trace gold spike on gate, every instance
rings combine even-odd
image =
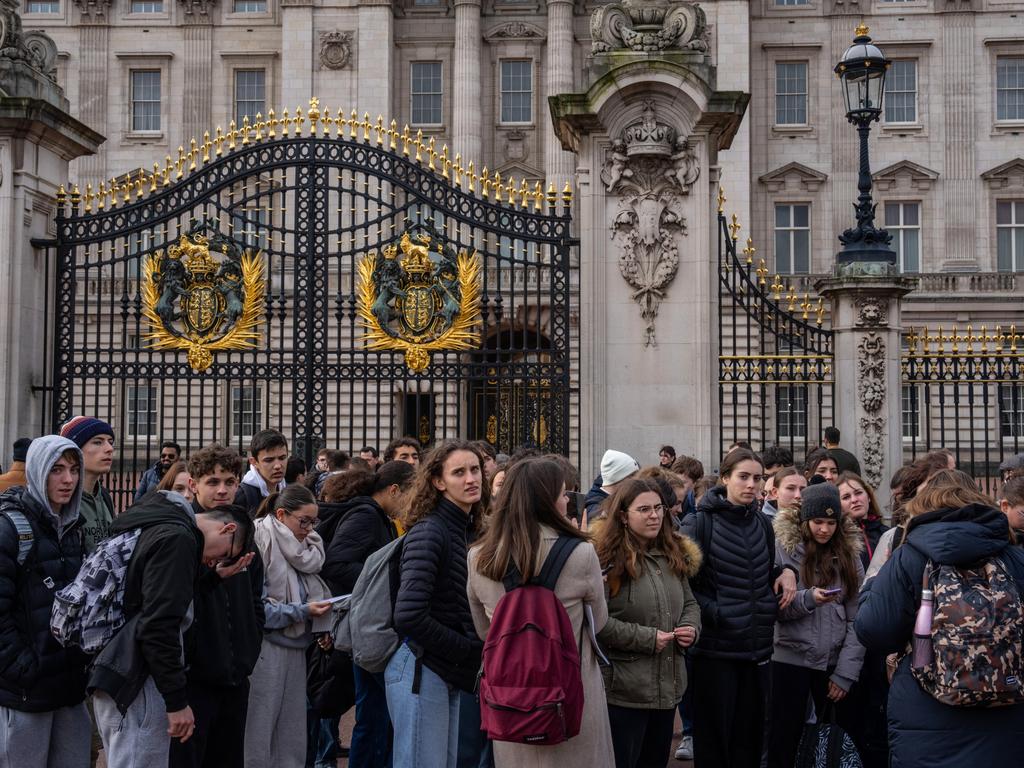
[[[268,139],[274,139],[277,137],[276,130],[278,123],[275,111],[272,107],[268,112],[268,133],[267,135]]]
[[[239,130],[241,141],[240,143],[242,147],[248,146],[249,142],[250,124],[248,115],[243,115],[242,124]]]
[[[262,113],[257,112],[256,116],[256,120],[254,128],[254,142],[259,143],[263,141],[263,134],[262,132],[265,126],[263,119]]]
[[[484,200],[489,199],[491,186],[491,180],[490,180],[488,168],[485,165],[480,175],[481,183],[481,193]]]
[[[398,137],[397,124],[396,120],[392,119],[390,125],[388,132],[389,140],[389,149],[393,152],[397,150],[397,141]]]

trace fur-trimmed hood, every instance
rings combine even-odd
[[[798,509],[793,508],[779,510],[773,521],[773,526],[778,544],[785,552],[791,556],[799,550],[803,552],[803,543]],[[853,552],[859,556],[864,547],[862,532],[853,519],[845,515],[840,520],[841,529],[836,532],[844,536],[847,544]]]
[[[687,566],[685,575],[689,579],[694,579],[699,572],[703,556],[700,548],[694,540],[683,534],[678,533],[675,535],[679,538],[686,560]]]

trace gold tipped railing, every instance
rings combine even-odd
[[[1017,326],[1013,323],[1007,326],[997,325],[990,331],[987,324],[981,325],[977,332],[971,323],[963,327],[954,326],[947,328],[941,326],[931,329],[926,327],[912,328],[903,333],[908,345],[904,355],[909,357],[962,355],[977,356],[995,356],[1018,355],[1024,352],[1024,334],[1018,332]]]
[[[292,113],[286,108],[279,114],[272,108],[264,115],[258,112],[252,121],[245,115],[239,125],[230,120],[226,131],[220,126],[204,133],[201,141],[193,138],[177,148],[176,157],[166,156],[163,164],[155,163],[151,172],[140,170],[133,181],[131,175],[101,183],[97,189],[87,183],[84,193],[69,194],[62,185],[55,199],[61,210],[68,204],[87,213],[102,211],[142,199],[202,170],[205,166],[240,149],[276,140],[302,137],[305,130],[313,138],[333,138],[372,145],[421,165],[447,183],[461,191],[494,203],[501,203],[538,213],[567,212],[572,204],[572,188],[568,183],[559,195],[551,185],[546,194],[538,181],[531,189],[526,180],[502,179],[500,173],[491,174],[486,167],[478,174],[472,161],[467,162],[445,144],[437,151],[435,137],[426,138],[418,128],[413,135],[409,126],[404,124],[400,132],[396,120],[387,123],[381,114],[372,123],[368,112],[360,119],[354,108],[348,115],[340,107],[332,117],[330,108],[321,108],[319,98],[313,97],[307,108],[297,107]]]

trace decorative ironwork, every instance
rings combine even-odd
[[[161,437],[175,437],[186,452],[216,440],[244,449],[255,430],[273,426],[291,438],[293,452],[309,460],[322,445],[357,451],[366,444],[380,448],[399,434],[419,435],[427,416],[428,437],[488,437],[505,452],[525,443],[571,455],[578,449],[570,415],[578,402],[578,384],[569,371],[579,325],[570,319],[579,283],[572,261],[571,190],[547,190],[492,174],[412,130],[327,108],[312,99],[307,108],[277,112],[203,135],[146,171],[58,194],[56,208],[55,329],[51,426],[76,413],[89,413],[113,423],[121,451],[109,483],[122,507]],[[422,308],[437,310],[437,296],[453,325],[478,313],[472,345],[431,351],[425,367],[407,365],[402,349],[368,349],[359,304],[359,270],[365,256],[390,246],[431,231],[431,260],[441,264],[435,245],[441,243],[467,281],[459,284],[459,313],[444,305],[443,288],[430,278],[433,300],[419,290],[415,303],[390,306],[416,325]],[[252,295],[262,300],[262,319],[248,331],[256,335],[245,349],[212,350],[209,366],[199,372],[180,351],[146,341],[156,327],[183,343],[189,334],[187,298],[155,312],[170,249],[208,237],[209,257],[223,263],[218,235],[257,255],[265,271],[263,288],[244,289],[243,308]],[[204,329],[220,300],[222,284],[214,280],[192,304],[192,323]],[[522,418],[505,418],[503,406],[523,402],[527,407]],[[428,335],[445,328],[444,312],[437,312]],[[225,324],[205,332],[215,341],[229,330]]]
[[[798,460],[807,451],[815,447],[822,427],[832,423],[834,375],[833,334],[825,325],[826,313],[823,300],[797,290],[779,275],[771,276],[765,260],[756,258],[757,249],[752,238],[747,236],[743,249],[737,248],[742,228],[736,214],[726,215],[724,189],[718,191],[719,254],[720,258],[719,359],[719,441],[723,448],[738,440],[750,441],[758,450],[775,443],[787,446]]]
[[[218,233],[208,237],[193,230],[191,234],[182,234],[177,244],[146,258],[141,290],[144,315],[151,327],[144,337],[155,350],[187,350],[189,365],[201,373],[211,367],[214,351],[258,348],[261,335],[258,328],[264,317],[265,269],[261,255],[240,248],[234,241]],[[211,256],[211,250],[227,257],[220,263]]]
[[[366,332],[365,343],[370,350],[402,350],[407,366],[415,373],[422,373],[430,364],[431,352],[475,349],[479,345],[481,260],[477,254],[455,253],[438,240],[436,247],[437,261],[430,257],[431,234],[419,233],[415,244],[406,230],[397,242],[386,245],[381,254],[369,253],[359,264],[359,283],[357,289],[357,310]]]

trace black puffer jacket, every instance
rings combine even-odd
[[[264,567],[258,549],[253,546],[254,558],[246,570],[224,580],[212,569],[200,564],[193,603],[194,617],[185,639],[186,658],[189,682],[220,686],[236,686],[244,682],[252,672],[260,653],[265,617],[262,596],[264,581]],[[194,500],[192,509],[198,514],[204,511]]]
[[[461,509],[443,498],[435,511],[412,527],[407,534],[401,557],[399,590],[394,608],[394,624],[399,637],[406,638],[417,659],[447,682],[466,691],[473,691],[481,657],[482,644],[473,627],[467,596],[467,530],[470,519]]]
[[[713,658],[762,662],[772,656],[778,601],[773,592],[773,585],[781,570],[774,564],[775,546],[770,520],[758,511],[756,503],[746,508],[729,503],[724,486],[718,486],[708,491],[702,499],[697,512],[683,520],[682,532],[693,539],[704,550],[706,540],[710,539],[710,551],[705,551],[701,571],[690,583],[702,611],[703,630],[694,654]]]
[[[863,534],[864,547],[860,553],[860,558],[865,571],[869,565],[875,549],[881,537],[890,528],[884,524],[880,518],[866,518],[858,521],[858,526]]]
[[[975,503],[966,507],[929,512],[913,518],[904,543],[896,549],[879,574],[864,584],[854,628],[864,646],[881,654],[903,652],[912,639],[926,562],[964,567],[991,558],[1000,558],[1020,592],[1024,591],[1024,553],[1009,543],[1008,519],[999,510]],[[892,680],[888,701],[889,741],[893,768],[960,768],[964,766],[1001,766],[1020,765],[1020,744],[1024,734],[1024,704],[998,707],[954,707],[939,702],[921,688],[911,670],[911,656],[903,657]]]
[[[369,555],[397,538],[397,531],[394,524],[380,505],[371,497],[359,496],[344,503],[340,522],[327,549],[325,563],[319,575],[326,581],[335,595],[350,594]]]
[[[59,538],[50,513],[44,511],[22,486],[9,489],[0,496],[0,508],[9,506],[20,510],[32,527],[34,538],[33,550],[22,568],[17,565],[19,542],[14,526],[6,516],[0,516],[0,706],[27,712],[44,712],[78,704],[85,699],[87,657],[77,649],[61,647],[50,633],[50,617],[55,593],[71,582],[81,567],[84,549],[81,530],[85,520],[79,516]]]

